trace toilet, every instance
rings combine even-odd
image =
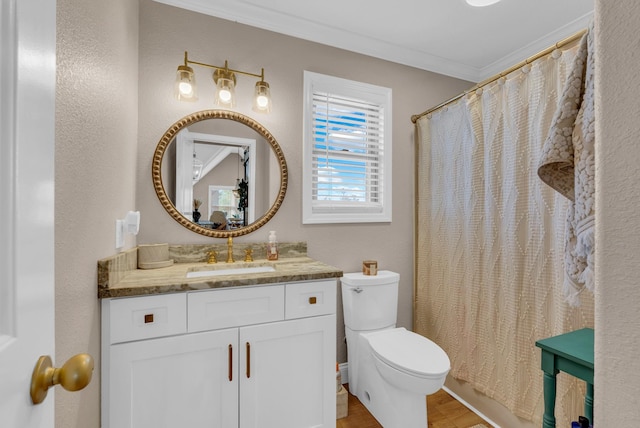
[[[391,271],[380,271],[375,275],[365,275],[361,273],[347,273],[341,278],[344,316],[347,343],[349,391],[357,397],[384,428],[423,428],[427,426],[426,396],[440,390],[450,369],[450,361],[446,353],[437,344],[422,336],[402,328],[396,328],[399,274]]]

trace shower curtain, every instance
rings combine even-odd
[[[540,366],[540,350],[534,346],[536,340],[593,325],[593,295],[584,293],[581,307],[570,307],[563,299],[563,258],[567,200],[537,178],[537,169],[543,145],[551,124],[556,105],[576,50],[575,46],[562,52],[558,50],[464,97],[457,102],[418,120],[415,330],[436,342],[446,351],[452,362],[451,376],[465,382],[507,407],[514,415],[540,424],[543,412],[543,376]],[[561,372],[558,376],[556,416],[559,426],[567,426],[583,412],[584,384]]]

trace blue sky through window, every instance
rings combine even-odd
[[[367,116],[365,112],[354,109],[339,108],[335,106],[323,103],[314,105],[315,110],[314,125],[314,152],[313,161],[318,172],[315,188],[317,200],[348,201],[367,202],[369,198],[367,172],[374,165],[371,161],[370,145],[367,136]]]

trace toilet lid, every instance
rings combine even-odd
[[[450,361],[446,353],[437,344],[422,336],[402,328],[396,328],[375,333],[369,336],[369,342],[373,351],[382,361],[399,370],[423,377],[440,376],[450,370]]]

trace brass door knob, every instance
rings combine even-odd
[[[60,368],[53,368],[51,356],[41,356],[38,361],[33,371],[30,392],[33,404],[39,404],[44,400],[50,387],[59,384],[65,389],[69,391],[77,391],[83,389],[90,383],[94,366],[94,361],[92,356],[88,354],[79,354],[72,357]]]

